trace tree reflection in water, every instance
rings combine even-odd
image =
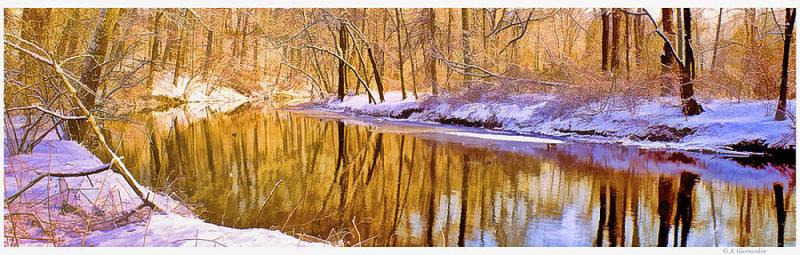
[[[387,124],[373,126],[285,111],[268,111],[251,106],[228,114],[209,114],[207,119],[184,120],[151,114],[136,117],[146,126],[112,122],[105,125],[121,140],[120,150],[143,185],[173,192],[196,207],[200,217],[210,222],[238,228],[264,227],[331,240],[342,240],[344,245],[388,246],[668,246],[770,246],[795,244],[795,200],[783,198],[794,192],[794,166],[757,169],[745,167],[731,160],[694,153],[660,152],[612,145],[572,144],[546,145],[474,141]],[[258,213],[274,185],[279,180],[283,183],[277,188],[259,218]]]

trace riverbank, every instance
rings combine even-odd
[[[324,244],[304,241],[277,231],[265,229],[235,229],[211,224],[197,218],[186,205],[165,194],[159,194],[154,200],[166,208],[166,212],[158,212],[142,206],[142,202],[125,182],[120,174],[103,169],[107,166],[81,145],[72,141],[58,140],[54,134],[50,134],[29,154],[12,156],[5,153],[4,162],[4,200],[23,189],[40,175],[78,175],[73,177],[46,177],[28,189],[12,202],[4,204],[5,246],[224,246],[268,246],[273,247],[324,246]],[[84,176],[85,172],[94,172]]]
[[[431,123],[460,125],[521,134],[554,136],[569,140],[608,143],[617,143],[648,148],[699,151],[708,151],[737,154],[774,154],[793,153],[796,144],[794,123],[790,120],[779,122],[773,120],[775,101],[745,101],[719,100],[701,101],[706,111],[698,116],[685,117],[681,112],[676,98],[666,97],[635,101],[619,98],[613,98],[589,104],[580,105],[572,104],[554,96],[535,94],[501,95],[482,94],[477,96],[461,95],[434,97],[423,95],[417,100],[410,96],[404,100],[399,92],[388,92],[384,103],[370,105],[366,95],[348,96],[341,102],[334,98],[311,107],[335,112]],[[786,108],[790,110],[790,116],[794,116],[795,101],[791,100]]]

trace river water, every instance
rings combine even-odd
[[[795,165],[748,164],[716,155],[686,152],[660,151],[614,145],[571,142],[555,144],[493,140],[455,134],[492,134],[482,130],[350,117],[305,110],[281,110],[247,105],[226,112],[203,106],[186,106],[167,111],[133,115],[133,122],[106,122],[110,139],[142,185],[171,193],[194,207],[199,217],[209,222],[235,228],[271,228],[308,240],[328,240],[344,245],[383,246],[773,246],[796,245]]]

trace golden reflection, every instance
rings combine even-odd
[[[390,246],[792,246],[795,242],[795,201],[791,196],[795,187],[786,183],[738,183],[725,178],[725,172],[716,176],[712,164],[688,154],[647,151],[616,146],[579,144],[539,147],[526,151],[504,150],[393,132],[383,133],[370,126],[347,124],[341,120],[321,119],[287,111],[263,111],[250,106],[227,114],[207,114],[207,118],[186,121],[157,114],[148,114],[137,118],[142,124],[107,123],[106,127],[113,130],[120,151],[142,184],[174,193],[197,208],[200,216],[210,222],[238,228],[261,227],[279,229],[292,234],[305,234],[328,240],[342,240],[344,245]]]

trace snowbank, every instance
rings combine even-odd
[[[322,246],[323,244],[305,242],[277,231],[262,229],[234,229],[206,223],[192,215],[190,210],[169,196],[158,194],[153,199],[168,212],[154,212],[140,206],[142,202],[125,182],[121,175],[111,171],[81,177],[46,178],[36,184],[11,203],[4,205],[5,246],[225,246]],[[16,193],[38,176],[47,173],[73,173],[100,168],[104,163],[80,145],[72,141],[59,140],[51,133],[29,154],[4,157],[4,199]]]
[[[337,112],[367,115],[375,117],[388,117],[416,121],[455,124],[521,133],[555,136],[595,142],[614,142],[651,148],[668,148],[690,150],[711,150],[721,152],[732,152],[731,145],[743,142],[761,142],[770,148],[791,149],[796,145],[794,121],[777,122],[773,120],[775,101],[746,101],[714,100],[701,102],[707,111],[698,116],[685,117],[680,110],[677,98],[664,97],[642,102],[625,110],[609,110],[597,111],[609,102],[591,104],[572,109],[564,109],[564,105],[555,96],[534,94],[511,95],[502,100],[480,99],[475,102],[461,102],[455,98],[424,96],[415,101],[412,96],[403,101],[399,92],[388,92],[386,96],[387,101],[380,104],[369,104],[366,95],[348,96],[341,102],[334,98],[320,105],[324,109]],[[793,117],[795,112],[795,101],[788,101],[788,108]]]
[[[217,86],[200,81],[191,80],[189,77],[180,77],[176,86],[171,83],[171,79],[160,79],[154,86],[151,95],[179,99],[189,102],[220,102],[243,101],[247,100],[247,97],[230,88]]]

